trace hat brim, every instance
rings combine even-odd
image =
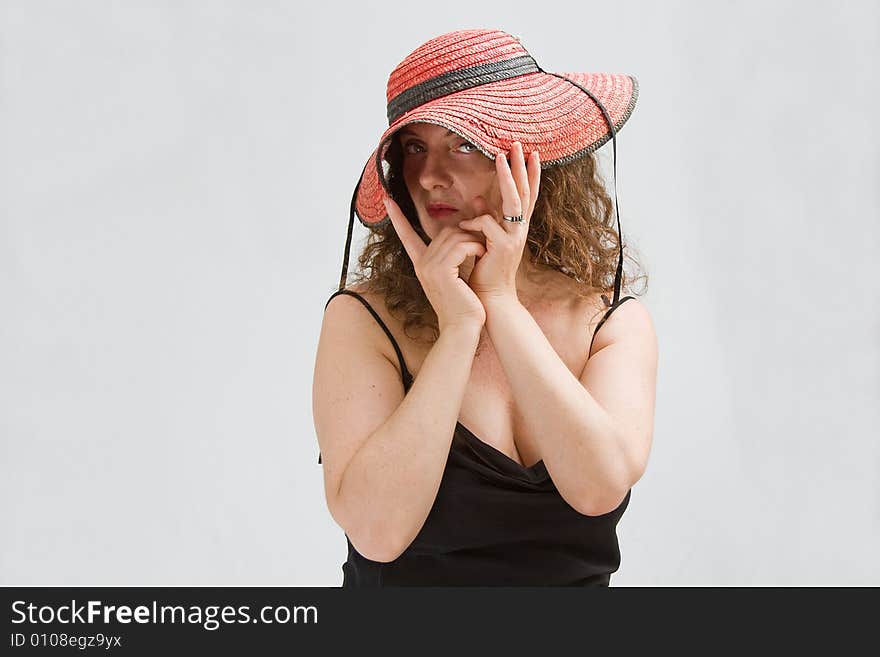
[[[478,86],[450,94],[423,104],[401,116],[387,128],[365,166],[356,193],[355,212],[360,222],[369,228],[381,225],[388,219],[382,199],[385,180],[381,166],[392,137],[403,126],[419,122],[443,126],[470,141],[486,156],[493,159],[498,152],[508,152],[514,140],[522,143],[524,154],[539,149],[543,168],[560,165],[584,156],[600,147],[612,137],[600,107],[582,90],[556,75],[561,75],[584,87],[601,102],[618,132],[634,110],[638,95],[637,78],[625,74],[591,73],[569,73],[551,74],[538,72]]]

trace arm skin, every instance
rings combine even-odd
[[[576,510],[586,515],[601,515],[615,509],[644,472],[652,438],[657,366],[656,338],[650,316],[644,306],[633,299],[616,308],[595,338],[594,350],[579,378],[574,376],[555,351],[532,316],[515,296],[504,295],[483,299],[487,315],[487,331],[507,377],[517,408],[524,419],[526,432],[540,437],[544,463],[562,497]]]
[[[393,561],[410,545],[421,529],[434,503],[444,472],[481,328],[481,326],[444,328],[423,363],[410,389],[398,407],[358,450],[344,471],[334,506],[355,547],[366,557],[381,562]]]

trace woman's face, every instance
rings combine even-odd
[[[424,123],[414,123],[405,127],[398,133],[403,153],[403,178],[418,214],[423,230],[432,240],[444,226],[457,227],[458,222],[475,216],[473,201],[478,196],[482,196],[493,211],[501,208],[501,194],[498,186],[495,162],[478,151],[474,145],[458,135],[441,126]],[[444,206],[453,210],[443,210]]]

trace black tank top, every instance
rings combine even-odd
[[[615,527],[630,502],[631,489],[617,508],[599,517],[580,514],[563,499],[550,477],[542,459],[530,468],[520,464],[457,423],[445,468],[435,501],[420,532],[406,550],[393,562],[383,563],[364,558],[354,547],[346,534],[349,555],[343,566],[343,587],[423,586],[609,586],[611,573],[617,570],[621,560]],[[333,294],[328,301],[342,293],[356,297],[364,304],[391,340],[400,364],[404,387],[407,392],[413,382],[395,338],[369,303],[360,294],[344,289]],[[598,330],[619,304],[634,297],[626,296],[610,307],[594,331],[590,351]]]

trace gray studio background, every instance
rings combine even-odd
[[[0,472],[0,585],[340,585],[346,540],[326,509],[311,407],[312,372],[324,304],[338,283],[352,187],[385,125],[385,85],[389,72],[414,47],[444,31],[495,26],[515,34],[547,70],[626,72],[640,82],[639,105],[618,138],[618,188],[623,229],[650,274],[645,302],[654,317],[661,353],[652,459],[618,528],[623,562],[611,585],[880,585],[880,366],[877,268],[880,149],[877,123],[880,2],[557,2],[451,2],[427,8],[400,1],[372,5],[242,2],[3,2],[0,6]],[[610,182],[610,143],[600,153]],[[366,232],[356,224],[355,248]]]

